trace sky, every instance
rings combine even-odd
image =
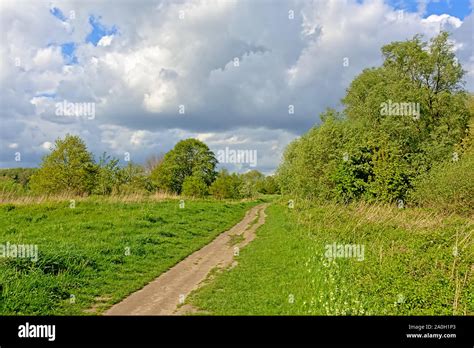
[[[0,164],[1,168],[38,166],[57,138],[70,134],[79,135],[97,158],[104,152],[121,159],[141,163],[150,155],[167,152],[180,140],[192,137],[203,141],[216,153],[223,150],[252,151],[258,158],[250,163],[221,163],[222,167],[241,172],[256,169],[268,174],[273,173],[287,144],[320,122],[319,115],[329,107],[341,109],[341,99],[352,80],[366,68],[381,65],[380,47],[390,42],[409,39],[418,33],[429,39],[442,30],[450,31],[459,62],[467,72],[464,78],[468,91],[474,91],[473,14],[474,0],[239,0],[189,0],[47,1],[1,0],[0,5]]]

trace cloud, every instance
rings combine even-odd
[[[458,18],[445,14],[441,14],[443,15],[431,15],[426,18],[422,20],[422,23],[431,26],[432,30],[436,30],[437,28],[441,28],[444,30],[450,30],[458,28],[462,25],[462,21]]]
[[[97,46],[102,46],[107,47],[105,46],[110,46],[114,37],[114,35],[106,35],[102,37],[100,37],[102,38],[98,41]]]
[[[72,1],[32,2],[2,1],[0,19],[6,40],[0,44],[0,54],[5,58],[0,61],[0,101],[2,109],[2,148],[0,160],[3,166],[15,165],[8,144],[16,142],[30,164],[37,164],[43,152],[42,145],[68,133],[81,135],[95,154],[106,151],[122,156],[123,152],[131,152],[136,160],[143,160],[147,154],[169,150],[180,138],[191,136],[201,138],[214,147],[237,146],[258,150],[262,170],[271,171],[278,163],[284,146],[293,138],[318,122],[318,115],[328,107],[340,107],[340,101],[351,80],[365,68],[381,64],[380,46],[395,40],[405,40],[420,32],[430,38],[442,28],[452,32],[460,62],[468,72],[466,76],[467,87],[474,91],[474,62],[472,50],[472,14],[461,20],[447,14],[424,17],[418,12],[400,12],[380,0],[292,1],[274,2],[184,0],[180,1],[147,1],[110,3],[105,1],[79,3]],[[55,116],[55,103],[63,101],[95,103],[96,117],[91,120]]]
[[[50,70],[56,70],[63,66],[63,61],[61,51],[59,47],[50,46],[50,47],[43,49],[38,50],[33,58],[34,67],[39,69]]]
[[[53,144],[51,142],[47,141],[46,141],[42,143],[41,146],[42,148],[46,150],[51,150],[49,149],[53,148]]]

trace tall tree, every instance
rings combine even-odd
[[[47,194],[65,192],[76,194],[86,194],[91,192],[94,186],[97,169],[91,153],[87,151],[87,148],[83,140],[78,136],[68,135],[63,139],[57,139],[51,153],[44,157],[40,169],[31,177],[30,184],[31,188],[34,192]]]
[[[160,154],[157,155],[157,154],[150,155],[145,161],[145,165],[144,166],[146,173],[151,174],[156,167],[163,161],[164,156],[161,152]]]
[[[186,177],[194,175],[200,177],[208,187],[213,182],[216,176],[215,168],[217,163],[214,153],[208,147],[208,146],[199,140],[190,138],[177,143],[174,148],[165,155],[162,162],[154,169],[151,175],[152,179],[159,189],[177,193],[181,193],[183,183]]]
[[[470,114],[466,105],[466,97],[462,79],[464,72],[457,61],[447,33],[443,32],[428,42],[424,42],[419,35],[405,42],[394,42],[381,48],[384,59],[382,66],[365,70],[352,81],[343,100],[345,108],[340,118],[330,112],[322,117],[322,125],[316,127],[289,146],[278,172],[278,178],[283,192],[301,194],[311,197],[336,197],[345,201],[362,197],[386,201],[403,200],[412,186],[414,178],[427,171],[435,164],[450,158],[456,144],[460,143],[465,135]]]

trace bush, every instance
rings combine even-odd
[[[207,195],[208,191],[208,187],[205,182],[200,176],[196,175],[192,175],[185,178],[185,179],[182,186],[182,194],[186,196],[197,197],[203,197]]]
[[[36,193],[43,194],[52,194],[66,192],[81,195],[91,193],[94,187],[97,168],[94,162],[92,154],[88,152],[84,142],[79,136],[66,135],[65,140],[57,139],[52,152],[44,157],[41,166],[37,172],[33,174],[30,180],[31,189]]]
[[[20,195],[26,193],[26,189],[20,184],[16,182],[12,179],[7,177],[0,177],[0,193],[6,193],[16,195]]]
[[[156,189],[156,186],[152,182],[149,176],[146,175],[145,170],[142,166],[129,162],[127,166],[119,169],[116,175],[117,179],[117,183],[112,193],[119,194],[147,193],[152,191]]]
[[[216,179],[212,184],[209,189],[210,193],[215,197],[221,199],[234,199],[241,198],[240,188],[241,188],[242,181],[236,173],[230,174],[226,170],[222,170],[218,175]]]
[[[36,168],[11,168],[7,169],[0,169],[0,181],[4,180],[6,182],[12,182],[22,187],[24,191],[28,190],[30,178],[37,170]],[[16,188],[15,187],[15,191],[22,191]],[[9,185],[8,183],[4,185]]]
[[[419,205],[443,210],[448,212],[467,213],[474,211],[474,177],[473,173],[474,163],[474,151],[471,150],[460,156],[457,162],[452,161],[441,163],[432,168],[429,172],[419,178],[415,183],[415,187],[411,194],[411,198],[415,204]]]
[[[463,70],[456,61],[447,33],[443,32],[428,42],[424,42],[417,36],[411,40],[392,43],[381,48],[384,58],[383,66],[365,70],[352,81],[343,100],[344,110],[340,113],[330,110],[320,116],[323,122],[289,145],[277,173],[278,180],[282,193],[304,197],[347,202],[358,199],[373,201],[393,202],[399,199],[405,200],[418,177],[447,159],[461,142],[468,127],[469,117],[474,104],[466,104],[467,97],[462,85]]]

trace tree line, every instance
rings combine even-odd
[[[3,193],[50,195],[66,193],[76,195],[104,195],[161,192],[194,197],[203,197],[211,195],[217,198],[231,199],[254,197],[260,194],[277,194],[279,190],[274,177],[265,175],[255,169],[243,174],[231,173],[224,169],[216,171],[217,163],[216,157],[206,144],[196,139],[187,139],[178,142],[175,147],[163,156],[155,155],[149,157],[144,166],[129,162],[122,167],[119,160],[105,153],[96,161],[83,140],[78,136],[67,134],[65,138],[56,140],[50,153],[43,157],[40,168],[17,168],[0,170],[0,189]]]
[[[164,156],[154,155],[142,166],[129,162],[124,166],[119,166],[119,160],[104,153],[96,162],[81,138],[71,135],[56,140],[52,152],[44,157],[40,168],[23,171],[19,169],[0,170],[0,190],[50,194],[66,192],[81,195],[97,194],[104,195],[159,191],[198,197],[210,195],[220,198],[241,198],[264,194],[282,193],[290,196],[347,203],[358,200],[441,206],[449,210],[470,211],[474,210],[474,152],[473,147],[474,97],[466,92],[462,78],[465,73],[455,56],[452,42],[446,32],[442,32],[427,42],[418,35],[409,40],[391,43],[382,47],[383,62],[381,66],[366,69],[351,82],[342,101],[344,108],[340,112],[330,108],[320,115],[321,122],[288,145],[275,176],[266,176],[254,170],[244,174],[230,173],[226,170],[216,171],[217,162],[215,154],[201,141],[194,139],[181,140]]]
[[[455,208],[473,210],[474,184],[474,161],[472,145],[473,130],[474,100],[465,90],[462,78],[465,73],[455,56],[453,46],[447,33],[443,32],[429,41],[423,41],[421,35],[402,42],[394,42],[382,47],[383,63],[380,67],[366,69],[352,81],[342,101],[344,108],[339,112],[329,109],[321,115],[321,123],[287,146],[283,160],[277,171],[277,177],[282,193],[314,199],[333,200],[346,203],[358,200],[385,202],[418,203],[442,202]]]

